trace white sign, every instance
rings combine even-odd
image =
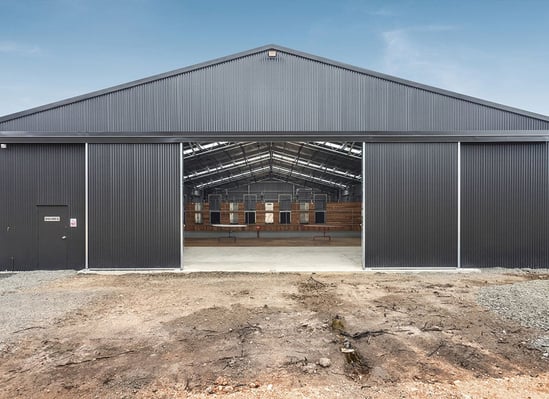
[[[75,218],[70,218],[70,227],[72,228],[76,228],[77,226],[77,219]]]
[[[60,222],[61,218],[58,216],[44,216],[44,221],[47,222]]]

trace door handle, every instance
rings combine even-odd
[[[67,238],[67,236],[62,236],[61,238],[62,240],[66,240]]]

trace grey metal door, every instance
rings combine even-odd
[[[549,266],[549,249],[547,245],[549,237],[549,178],[548,147],[546,143],[464,143],[461,147],[462,162],[461,227],[461,257],[463,267],[514,267],[543,268]]]
[[[68,206],[38,206],[39,224],[39,235],[38,239],[39,245],[39,250],[38,267],[41,269],[65,269],[67,266],[67,254]]]
[[[366,143],[364,152],[365,170],[363,179],[365,183],[365,230],[364,237],[365,267],[456,267],[457,260],[457,143]]]

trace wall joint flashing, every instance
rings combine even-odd
[[[459,141],[457,144],[457,268],[461,268],[461,144]]]

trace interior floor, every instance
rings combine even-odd
[[[239,231],[231,232],[230,237],[228,231],[219,231],[197,232],[184,232],[184,246],[187,247],[316,247],[361,247],[361,233],[353,231],[333,231],[324,233],[319,231],[277,232],[260,231],[258,236],[257,232]]]
[[[184,251],[184,271],[191,272],[309,272],[356,272],[362,270],[362,252],[360,246],[339,246],[329,245],[323,247],[319,246],[314,249],[296,246],[284,247],[275,246],[237,247],[221,246],[214,251],[208,247],[187,247]]]

